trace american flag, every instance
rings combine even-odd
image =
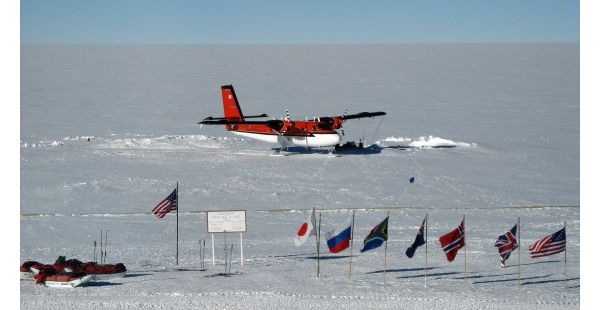
[[[552,255],[566,250],[566,227],[537,241],[529,247],[531,258],[534,258]]]
[[[503,235],[499,236],[495,244],[496,247],[498,247],[498,250],[501,257],[501,266],[505,268],[505,262],[509,257],[512,251],[518,247],[517,241],[518,227],[516,223],[515,226],[509,231]]]
[[[177,199],[178,201],[177,193],[177,189],[175,189],[169,196],[158,204],[152,211],[153,215],[154,214],[159,218],[163,218],[166,214],[170,212],[170,211],[177,210]]]

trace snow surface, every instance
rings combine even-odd
[[[93,240],[99,241],[100,229],[108,230],[108,263],[124,262],[129,276],[72,290],[54,290],[21,280],[21,305],[22,309],[139,308],[174,309],[204,308],[233,309],[260,308],[448,308],[470,309],[531,308],[579,308],[579,44],[427,44],[423,45],[234,46],[105,46],[22,45],[21,51],[21,260],[52,262],[60,255],[87,261],[93,258]],[[387,111],[386,117],[349,121],[344,125],[345,140],[364,138],[369,147],[363,152],[348,152],[332,158],[323,150],[291,150],[288,156],[272,156],[271,145],[230,135],[220,126],[200,126],[195,123],[207,116],[222,115],[219,87],[233,83],[244,113],[279,117],[289,109],[293,119],[369,111]],[[352,261],[352,281],[348,280],[348,250],[335,255],[322,252],[320,279],[316,277],[315,240],[296,248],[291,239],[312,206],[322,210],[322,233],[344,222],[356,208],[355,240]],[[235,245],[231,277],[217,276],[224,271],[223,235],[215,235],[217,264],[199,272],[198,240],[206,239],[210,259],[210,243],[204,210],[248,209],[248,231],[244,236],[244,266],[239,265],[239,234],[229,234],[227,243]],[[525,249],[534,241],[561,228],[567,222],[567,289],[563,287],[564,254],[532,260]],[[522,224],[521,287],[516,287],[517,253],[512,254],[507,268],[501,270],[494,240],[513,226],[519,216]],[[447,263],[436,238],[457,226],[465,213],[466,219],[468,281],[464,282],[464,249],[453,263]],[[173,189],[178,180],[180,192],[180,266],[175,266],[175,214],[158,219],[148,212]],[[362,239],[390,211],[387,269],[384,282],[384,248],[359,254]],[[430,216],[427,287],[424,287],[424,246],[409,260],[404,254],[426,213]]]

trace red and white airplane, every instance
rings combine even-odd
[[[342,124],[347,120],[387,115],[385,112],[363,112],[356,114],[327,117],[318,117],[313,120],[290,120],[288,115],[284,120],[247,120],[251,119],[269,117],[265,114],[248,116],[244,116],[242,112],[233,87],[232,85],[221,86],[224,113],[224,117],[208,117],[197,124],[210,125],[225,125],[226,130],[230,131],[238,135],[270,143],[277,143],[283,147],[296,146],[311,148],[328,147],[333,147],[338,146],[341,140],[341,136],[336,129],[341,129]]]

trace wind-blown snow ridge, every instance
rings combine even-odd
[[[197,148],[216,149],[225,147],[227,144],[243,142],[245,139],[236,137],[218,136],[192,135],[167,135],[157,136],[135,135],[126,134],[121,136],[112,134],[110,138],[106,138],[91,136],[71,136],[65,137],[59,140],[42,140],[36,143],[26,142],[21,141],[21,148],[61,147],[67,144],[95,142],[95,146],[106,149],[184,149]],[[462,148],[477,147],[476,143],[457,142],[452,140],[430,135],[416,138],[396,137],[388,137],[376,142],[377,144],[389,147],[417,149],[446,148],[453,148],[457,147]]]
[[[109,149],[180,149],[196,149],[198,148],[213,149],[223,148],[223,144],[232,142],[235,143],[245,140],[242,139],[226,137],[218,137],[199,135],[162,135],[164,136],[152,137],[120,138],[112,139],[105,139],[98,147]]]
[[[21,147],[24,148],[29,148],[48,147],[52,147],[63,146],[64,144],[64,142],[54,140],[56,141],[41,141],[37,143],[21,142]]]
[[[380,144],[388,144],[385,142],[391,142],[400,143],[394,146],[409,148],[442,148],[465,147],[463,148],[471,147],[475,147],[478,145],[476,143],[456,142],[452,140],[447,139],[430,135],[431,136],[422,136],[418,138],[392,137],[388,137],[375,143]]]

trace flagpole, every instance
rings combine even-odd
[[[108,240],[108,230],[105,231],[104,249],[104,256],[102,260],[102,263],[105,263],[106,261],[106,257],[107,253],[106,249]]]
[[[465,215],[463,215],[463,239],[465,244],[464,259],[464,280],[465,288],[467,285],[467,245],[466,232]]]
[[[386,285],[386,278],[387,260],[387,245],[388,241],[386,240],[389,238],[386,238],[385,242],[384,259],[384,285]],[[389,211],[387,212],[388,222],[388,227],[389,225]]]
[[[517,282],[517,286],[520,287],[521,268],[521,250],[520,252],[521,246],[521,242],[520,237],[521,233],[520,222],[520,217],[518,217],[518,269]]]
[[[319,256],[319,239],[320,237],[318,232],[316,233],[315,234],[315,244],[317,252],[317,256]],[[313,212],[312,210],[313,214],[312,216],[311,214],[311,224],[312,224],[313,215],[314,215],[316,214],[316,208],[313,207]],[[317,263],[317,278],[318,276],[318,264],[320,263]],[[317,230],[318,228],[316,227],[313,229]],[[315,218],[315,225],[317,224]]]
[[[353,210],[352,215],[351,237],[350,244],[350,248],[349,267],[349,281],[351,281],[352,271],[352,262],[353,244],[353,240],[354,224],[355,214],[355,210]]]
[[[564,287],[566,290],[567,286],[567,254],[566,237],[566,222],[564,222],[565,236],[565,242],[564,259]]]
[[[178,213],[179,207],[178,188],[178,183],[177,181],[176,190],[176,199],[177,203],[176,214],[176,265],[178,265]]]
[[[320,276],[320,242],[321,216],[321,212],[319,215],[318,231],[317,240],[317,278],[321,277]]]
[[[414,209],[415,205],[414,200],[415,202],[414,195],[414,182],[415,181],[411,182],[411,190],[412,206]]]
[[[223,233],[224,237],[224,253],[225,261],[224,259],[225,264],[225,268],[224,273],[226,276],[227,272],[227,267],[228,261],[227,263],[228,258],[227,249],[227,232],[225,229]]]
[[[103,231],[101,228],[101,233],[100,250],[100,263],[102,263],[103,251]]]
[[[428,248],[427,244],[428,222],[428,214],[426,214],[425,223],[425,253],[426,251],[425,260],[425,287],[427,287],[427,277],[428,259]]]

